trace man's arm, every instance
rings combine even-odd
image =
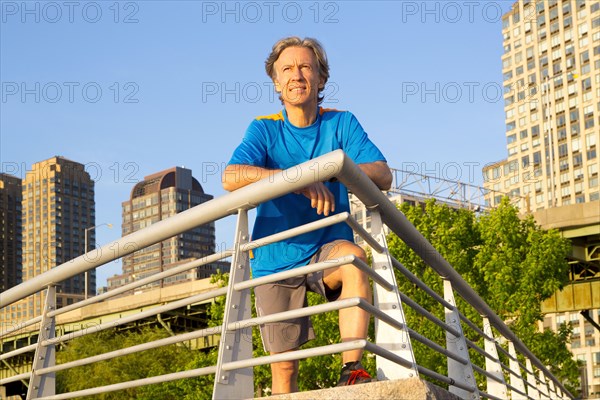
[[[376,162],[357,164],[361,169],[381,190],[389,190],[391,186],[393,178],[392,174],[389,167],[387,163],[383,161],[374,161]]]
[[[255,182],[257,182],[264,178],[270,177],[282,170],[276,169],[272,170],[256,166],[237,164],[226,166],[222,179],[223,188],[227,191],[233,191]]]
[[[222,177],[222,184],[224,189],[228,191],[233,191],[260,180],[264,178],[270,177],[282,170],[276,169],[271,170],[265,168],[247,165],[236,164],[227,166]],[[311,207],[316,209],[317,213],[328,216],[330,212],[335,212],[335,200],[333,195],[322,182],[316,182],[296,192],[297,194],[301,194],[311,200]]]

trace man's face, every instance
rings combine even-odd
[[[323,86],[323,81],[319,75],[316,57],[311,49],[302,47],[287,47],[280,55],[274,64],[275,70],[275,75],[274,82],[276,91],[280,93],[285,104],[301,106],[302,105],[310,105],[313,101],[316,107],[319,88]]]

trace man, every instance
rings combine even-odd
[[[237,147],[224,173],[223,185],[226,190],[232,191],[334,150],[342,148],[383,191],[390,188],[392,177],[384,157],[369,139],[352,113],[319,108],[322,93],[329,76],[329,67],[325,52],[319,42],[310,38],[288,37],[277,42],[265,63],[267,74],[271,77],[285,109],[280,113],[255,119],[250,125],[241,144]],[[331,301],[351,297],[361,297],[370,302],[372,297],[368,276],[352,265],[345,265],[318,273],[255,287],[256,306],[260,316],[303,307],[306,303],[306,290],[315,291]],[[365,261],[365,252],[353,243],[352,230],[345,224],[338,224],[330,227],[256,249],[251,264],[254,278],[325,260],[354,255]],[[259,205],[252,239],[257,239],[325,217],[334,212],[350,211],[347,189],[338,182],[318,182],[303,188],[300,192],[289,194]],[[315,336],[309,318],[300,318],[292,320],[260,326],[265,349],[273,354],[294,350]],[[357,307],[338,311],[342,342],[366,338],[370,315]],[[298,361],[272,363],[272,394],[278,394],[297,391]],[[371,378],[361,365],[362,349],[343,352],[343,367],[339,385],[369,382]]]

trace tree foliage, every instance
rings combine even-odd
[[[504,200],[499,207],[486,214],[478,216],[472,212],[464,209],[454,209],[429,200],[424,206],[401,205],[400,209],[423,235],[533,352],[557,376],[573,391],[578,386],[578,368],[566,346],[570,332],[566,330],[557,333],[550,331],[538,332],[538,322],[543,320],[540,304],[568,282],[568,268],[566,257],[570,251],[570,243],[553,230],[545,231],[536,225],[532,217],[520,218],[517,209]],[[439,293],[443,293],[443,283],[435,271],[424,263],[408,246],[392,233],[388,239],[391,254],[429,286]],[[444,308],[398,273],[398,288],[444,321]],[[405,307],[408,325],[427,337],[443,345],[445,341],[444,331],[409,308]],[[446,374],[446,359],[441,355],[433,352],[427,347],[418,343],[413,347],[418,362],[437,372]],[[482,328],[480,315],[458,297],[459,310]],[[478,336],[465,329],[465,333],[483,348],[483,343]],[[480,366],[486,365],[481,355],[471,353],[473,359]]]
[[[82,390],[87,388],[106,385],[145,378],[151,376],[179,371],[185,368],[188,360],[193,357],[192,352],[184,346],[170,345],[75,368],[57,373],[57,392],[61,393]],[[59,364],[160,339],[169,336],[164,329],[144,327],[137,330],[119,332],[115,330],[108,330],[84,336],[70,341],[57,354],[57,363]],[[103,400],[114,400],[126,398],[137,399],[183,399],[182,392],[169,388],[165,391],[161,384],[147,387],[133,388],[122,391],[99,394],[95,398]],[[156,397],[153,392],[162,394]]]

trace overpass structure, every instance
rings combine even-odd
[[[546,301],[544,305],[544,312],[556,312],[579,311],[594,309],[600,309],[600,201],[544,209],[533,213],[535,220],[545,229],[558,229],[563,236],[571,240],[573,249],[569,262],[571,266],[570,271],[570,284],[565,289]]]
[[[196,294],[213,290],[218,287],[208,278],[179,284],[179,285],[153,289],[149,291],[125,293],[113,298],[109,298],[57,315],[55,326],[55,336],[67,336],[80,331],[93,331],[104,324],[111,324],[120,330],[127,330],[143,326],[157,326],[173,335],[200,329],[206,327],[208,301],[201,302],[170,310],[159,314],[147,313],[147,310],[166,304],[184,299]],[[40,328],[34,324],[19,329],[18,323],[1,327],[3,336],[0,342],[0,354],[5,354],[20,348],[36,344],[39,340]],[[4,360],[0,368],[0,380],[30,371],[34,354],[30,351],[15,359],[10,363]],[[26,394],[28,384],[25,380],[11,383],[0,389],[0,398],[4,399],[10,396]],[[184,343],[189,349],[202,349],[218,345],[219,335],[212,335],[201,338],[190,339]],[[144,313],[149,315],[139,318]],[[126,321],[132,319],[131,323]]]
[[[378,382],[373,387],[417,382],[431,389],[429,381],[436,382],[435,390],[425,391],[422,398],[449,398],[473,399],[544,398],[552,399],[573,398],[566,388],[419,232],[360,169],[339,150],[294,167],[292,175],[287,171],[200,205],[128,235],[44,273],[4,292],[0,299],[0,307],[5,307],[40,291],[47,291],[47,301],[42,316],[0,333],[0,339],[11,337],[33,326],[39,327],[36,343],[17,343],[14,349],[0,354],[0,360],[6,364],[27,354],[34,354],[29,369],[0,379],[0,387],[23,381],[27,388],[27,399],[57,400],[83,397],[176,380],[208,375],[214,376],[213,399],[254,398],[253,367],[279,361],[296,360],[362,348],[375,356]],[[237,215],[237,224],[233,248],[131,283],[120,288],[60,309],[55,306],[55,284],[74,275],[96,268],[117,258],[193,228],[231,215]],[[55,380],[57,372],[171,344],[212,337],[219,335],[217,364],[211,366],[64,393],[56,393]],[[255,241],[249,240],[248,211],[263,202],[300,189],[311,183],[338,178],[371,212],[371,233],[367,232],[347,213],[341,213]],[[91,333],[138,321],[209,301],[220,296],[226,296],[222,325],[205,328],[63,364],[56,364],[56,346]],[[195,291],[178,300],[174,299],[113,320],[100,322],[91,329],[82,326],[68,334],[56,329],[60,315],[76,315],[83,308],[174,274],[228,257],[232,258],[229,281],[226,287]],[[366,273],[373,281],[373,305],[360,298],[346,298],[328,303],[261,317],[252,317],[249,289],[259,285],[351,263]],[[262,323],[282,321],[357,306],[373,315],[375,322],[375,338],[356,340],[254,358],[252,352],[252,330]],[[255,279],[249,277],[249,252],[258,247],[338,223],[346,223],[361,236],[372,250],[372,266],[353,256],[346,256]],[[388,253],[384,225],[415,251],[440,279],[436,288],[429,287]],[[396,275],[408,280],[437,303],[441,312],[428,309],[397,290]],[[445,341],[438,342],[421,334],[418,326],[408,326],[404,311],[406,306],[434,324]],[[439,371],[428,369],[416,355],[412,348],[417,342],[446,359],[446,367]],[[473,320],[466,317],[465,309],[459,308],[458,297],[481,317]],[[292,182],[286,176],[299,176]]]

